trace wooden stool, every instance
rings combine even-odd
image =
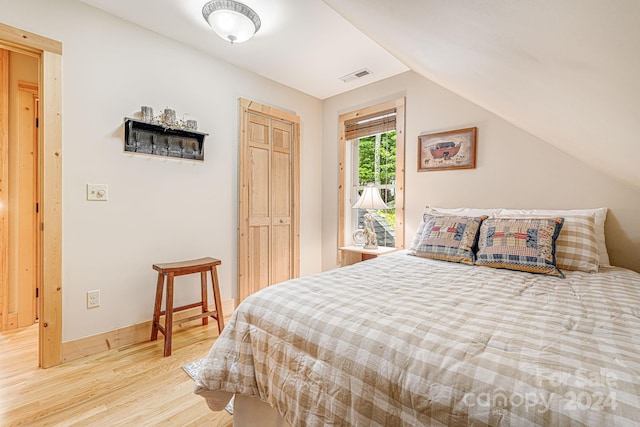
[[[151,341],[157,340],[159,330],[165,336],[164,351],[164,357],[171,356],[173,313],[192,308],[202,306],[202,313],[182,320],[186,322],[202,318],[202,325],[208,325],[208,316],[217,320],[219,333],[223,330],[224,324],[216,266],[221,264],[220,260],[209,257],[199,259],[170,263],[154,264],[152,268],[158,272],[158,277],[151,335]],[[179,307],[173,309],[174,277],[194,273],[201,273],[201,301],[199,302]],[[211,274],[215,307],[215,311],[209,311],[208,307],[207,286],[207,271]],[[162,300],[165,278],[167,278],[166,289],[165,311],[161,311]],[[165,315],[165,326],[160,325],[160,319],[161,315]]]

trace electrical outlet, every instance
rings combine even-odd
[[[88,291],[87,294],[87,308],[92,308],[99,307],[100,305],[100,291],[98,290],[94,290],[92,291]]]

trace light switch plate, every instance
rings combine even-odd
[[[87,201],[108,201],[108,185],[104,184],[87,184]]]

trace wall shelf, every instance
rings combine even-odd
[[[209,134],[193,130],[172,127],[158,123],[152,123],[125,117],[125,130],[124,151],[160,156],[204,161],[204,139]]]

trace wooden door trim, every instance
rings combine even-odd
[[[248,212],[249,207],[248,202],[249,198],[246,172],[244,167],[242,167],[242,154],[248,149],[249,139],[246,133],[248,122],[248,116],[247,112],[250,101],[240,99],[239,112],[239,142],[238,159],[239,181],[238,186],[239,190],[238,199],[238,266],[238,300],[236,304],[242,300],[242,296],[247,293],[248,268],[245,264],[248,249],[243,242],[247,238],[249,225]]]
[[[294,132],[293,151],[294,149],[293,158],[294,163],[293,168],[293,181],[292,185],[293,189],[293,210],[292,214],[294,238],[293,245],[293,261],[294,277],[300,277],[300,191],[300,126],[299,117],[295,116],[297,120],[294,124],[293,134]]]
[[[292,174],[292,229],[293,233],[292,252],[293,273],[294,277],[299,277],[300,273],[300,154],[300,119],[297,115],[247,99],[239,98],[239,164],[243,154],[249,146],[249,138],[246,133],[249,113],[255,113],[286,122],[291,123],[293,127],[292,156],[293,167]],[[243,240],[248,238],[248,202],[249,198],[246,172],[243,167],[239,166],[239,208],[238,217],[239,221],[238,228],[238,274],[239,300],[247,295],[248,283],[248,267],[244,261],[247,256],[247,245],[243,244]]]
[[[0,52],[0,164],[0,234],[1,238],[0,247],[0,331],[5,329],[7,321],[8,302],[6,297],[8,294],[8,228],[8,124],[8,91],[9,87],[8,68],[9,52],[3,48]]]
[[[15,47],[17,51],[27,50],[39,56],[39,76],[40,100],[39,109],[40,125],[38,129],[40,145],[39,150],[40,163],[38,172],[39,176],[41,224],[41,242],[42,252],[40,258],[41,281],[39,335],[39,365],[44,368],[62,363],[62,119],[61,115],[62,109],[62,43],[3,24],[0,24],[0,43],[4,46]]]
[[[10,47],[14,47],[18,50],[25,50],[30,51],[39,55],[45,51],[59,55],[62,55],[62,43],[39,35],[0,23],[0,33],[1,43]]]
[[[42,291],[40,295],[40,327],[39,354],[40,366],[44,368],[62,363],[62,195],[62,87],[61,83],[62,55],[45,51],[42,57],[40,116],[40,135],[41,147],[40,173],[42,233]]]

